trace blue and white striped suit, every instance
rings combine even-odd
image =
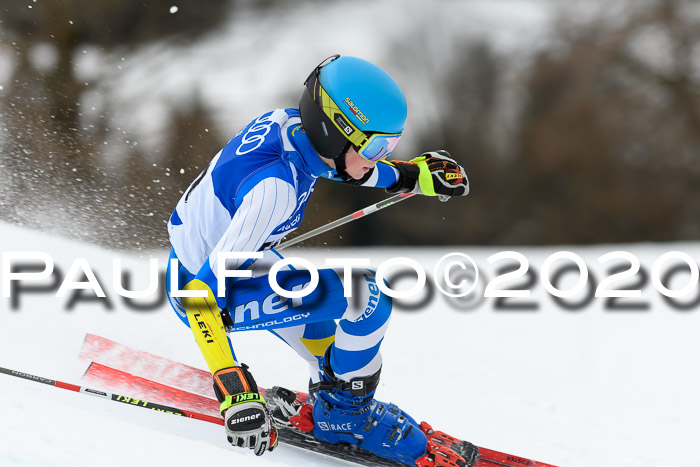
[[[181,286],[194,279],[205,282],[218,297],[219,253],[265,251],[264,260],[228,259],[226,269],[264,269],[263,264],[278,254],[269,248],[300,225],[307,203],[319,177],[334,179],[335,172],[322,161],[309,142],[303,130],[297,109],[277,109],[254,120],[239,132],[214,158],[206,170],[193,182],[177,205],[168,224],[173,258],[179,259],[178,279]],[[312,366],[312,379],[317,380],[318,361],[328,346],[335,342],[331,357],[336,375],[345,380],[375,373],[381,365],[379,350],[391,311],[391,300],[377,289],[373,271],[360,271],[359,299],[345,299],[341,278],[333,269],[320,270],[320,282],[316,291],[302,299],[286,299],[273,292],[264,273],[250,279],[225,279],[226,289],[217,300],[218,307],[227,309],[234,323],[233,330],[268,329],[286,342]],[[398,181],[398,175],[394,167],[379,163],[363,186],[390,187]],[[278,273],[278,283],[287,290],[303,286],[310,278],[305,271],[288,270]],[[171,303],[181,319],[187,324],[181,300],[168,293]]]

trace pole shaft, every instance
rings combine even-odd
[[[414,196],[414,193],[401,193],[393,196],[372,205],[310,231],[280,244],[275,250],[281,250],[302,242],[308,239],[357,219],[361,218],[385,208],[411,197]]]
[[[199,413],[176,408],[143,400],[79,386],[63,382],[0,367],[0,373],[31,381],[48,385],[55,387],[98,397],[116,402],[178,416],[182,416],[220,425],[224,424],[223,419],[204,414]]]

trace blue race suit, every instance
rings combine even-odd
[[[233,323],[231,332],[265,328],[282,339],[311,365],[313,381],[318,379],[318,361],[332,344],[331,363],[338,377],[345,380],[374,374],[381,366],[380,346],[391,313],[391,299],[378,290],[372,270],[360,271],[359,297],[344,298],[342,279],[333,269],[319,269],[320,283],[313,293],[300,299],[288,299],[275,293],[270,286],[262,264],[280,257],[272,247],[301,224],[306,205],[319,177],[338,180],[334,171],[321,160],[304,133],[297,109],[276,109],[257,118],[240,131],[213,159],[206,170],[192,183],[177,205],[168,223],[172,247],[171,258],[177,260],[177,282],[180,288],[186,284],[204,284],[216,297],[216,307],[227,310]],[[225,259],[225,269],[262,269],[264,273],[250,278],[225,278],[225,291],[219,291],[220,253],[264,251],[263,260],[241,259]],[[379,163],[362,185],[389,188],[397,183],[399,174],[391,165]],[[277,281],[285,290],[298,290],[309,281],[309,272],[290,269],[277,273]],[[169,266],[167,284],[170,303],[183,322],[191,327],[182,298],[173,296],[170,277],[174,273]],[[227,344],[235,361],[230,333]],[[208,361],[211,370],[216,371],[215,365]]]

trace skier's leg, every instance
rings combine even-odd
[[[381,293],[375,281],[374,271],[367,270],[361,272],[358,279],[359,283],[355,290],[358,295],[349,300],[349,305],[343,315],[335,335],[335,341],[329,351],[330,363],[337,377],[345,381],[349,381],[354,378],[369,376],[378,372],[381,368],[382,360],[379,348],[383,339],[388,326],[392,307],[390,297]]]
[[[330,361],[337,376],[348,381],[353,378],[373,375],[379,371],[382,362],[379,348],[387,328],[391,311],[391,299],[382,294],[376,284],[373,271],[362,271],[357,278],[356,297],[344,298],[342,281],[334,270],[323,269],[319,271],[319,283],[315,291],[303,298],[287,299],[277,294],[270,286],[268,275],[236,282],[228,296],[227,307],[231,317],[232,331],[267,329],[279,336],[314,368],[318,369],[315,360],[322,358],[329,345],[335,342],[330,351]],[[297,290],[309,283],[308,271],[280,271],[275,280],[286,290]],[[340,319],[339,325],[336,329],[333,319]],[[318,376],[312,373],[312,381],[318,381]]]
[[[171,276],[174,272],[171,263],[173,259],[177,260],[174,250],[171,247],[171,250],[166,271],[166,295],[173,310],[180,320],[189,328],[190,324],[187,318],[186,311],[181,297],[173,297],[171,290]],[[178,281],[177,282],[179,288],[191,281],[195,277],[188,270],[181,265],[178,260],[177,266]],[[227,336],[229,345],[234,359],[237,363],[238,360],[233,349],[230,338]]]
[[[311,324],[341,319],[335,335],[335,343],[329,346],[321,362],[318,383],[310,385],[313,392],[313,432],[316,437],[327,442],[355,444],[382,457],[410,464],[426,453],[427,439],[413,419],[394,405],[376,401],[374,395],[379,379],[381,364],[379,348],[386,330],[391,310],[391,301],[378,290],[372,271],[365,271],[362,277],[358,302],[344,298],[342,281],[335,271],[323,268],[319,272],[319,283],[315,290],[305,297],[288,299],[277,294],[271,287],[267,275],[235,282],[227,289],[227,307],[231,320],[227,324],[232,332],[261,329],[273,330],[296,348],[302,349],[293,341],[303,336],[300,331]],[[310,276],[307,271],[279,271],[276,282],[285,290],[299,290],[308,284]],[[296,326],[297,330],[282,331]],[[307,361],[314,362],[307,354]]]
[[[320,362],[323,358],[327,349],[334,342],[337,325],[333,319],[316,323],[311,323],[290,327],[278,329],[271,329],[270,332],[277,336],[286,343],[301,357],[309,364],[312,383],[319,381],[320,367]]]
[[[310,385],[310,390],[313,394],[313,433],[316,438],[332,443],[347,443],[357,445],[381,457],[412,465],[427,451],[427,440],[416,421],[395,405],[374,400],[374,394],[378,385],[382,362],[379,349],[388,325],[391,312],[391,299],[380,292],[373,271],[366,271],[361,274],[358,300],[348,307],[339,323],[334,342],[328,349],[321,363],[320,383]]]
[[[230,327],[232,332],[279,329],[341,318],[348,307],[348,301],[343,295],[343,283],[333,269],[318,269],[319,282],[313,291],[303,297],[295,298],[287,298],[275,292],[270,284],[270,277],[266,275],[238,281],[227,291],[226,307],[231,318]],[[296,271],[279,271],[276,276],[276,282],[284,290],[296,292],[309,287],[310,273],[304,270]]]
[[[292,300],[283,303],[261,280],[245,280],[245,287],[236,292],[235,315],[238,329],[270,329],[282,338],[315,368],[316,361],[320,361],[318,377],[312,379],[310,405],[300,412],[297,426],[313,430],[314,436],[326,442],[355,444],[382,457],[411,465],[427,451],[427,439],[415,421],[396,406],[375,400],[374,394],[378,384],[382,360],[379,351],[391,315],[391,299],[380,292],[372,271],[363,271],[357,280],[356,297],[344,299],[342,284],[337,273],[331,270],[320,270],[319,290],[297,303]],[[287,290],[304,284],[308,277],[279,273],[278,281],[287,283],[283,288]],[[329,332],[332,328],[323,326],[333,319],[340,319],[332,345]],[[303,335],[321,338],[309,348]],[[290,325],[298,315],[302,317],[304,325]],[[322,347],[327,347],[324,357],[319,359]]]

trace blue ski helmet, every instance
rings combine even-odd
[[[337,159],[344,154],[351,145],[355,146],[363,157],[372,160],[378,160],[387,156],[395,146],[404,128],[407,112],[406,100],[400,87],[390,75],[372,63],[355,57],[334,55],[325,60],[315,68],[306,80],[299,107],[303,127],[312,145],[321,156],[331,159]]]

